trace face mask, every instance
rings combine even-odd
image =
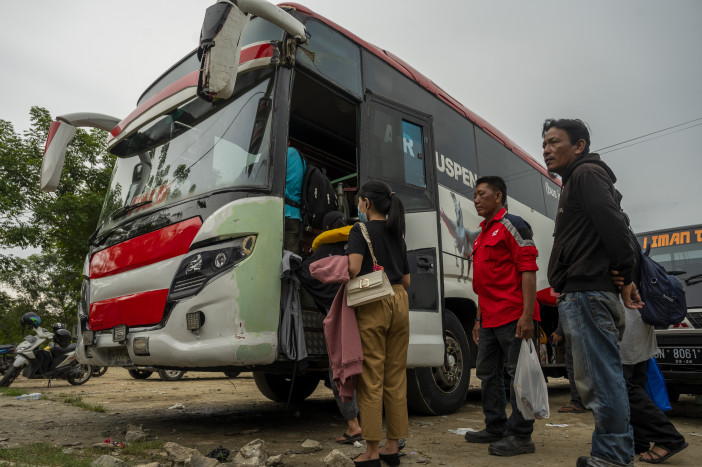
[[[367,223],[368,221],[367,215],[365,212],[361,213],[359,211],[359,221],[363,223]]]

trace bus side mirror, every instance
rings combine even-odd
[[[197,52],[201,65],[197,89],[198,96],[205,100],[210,102],[216,99],[227,99],[233,94],[237,75],[240,55],[240,41],[242,33],[250,18],[236,6],[226,0],[218,2],[207,8],[200,36],[200,44]]]
[[[249,20],[249,14],[263,19],[282,28],[299,43],[306,43],[307,33],[302,23],[278,7],[266,0],[219,0],[207,9],[201,32],[199,48],[197,52],[201,65],[196,94],[203,99],[210,102],[216,99],[227,99],[233,94],[240,60],[241,36]]]
[[[45,192],[51,192],[55,191],[58,185],[65,159],[67,147],[72,140],[76,133],[77,128],[65,122],[55,121],[51,123],[43,157],[40,178],[40,189]]]
[[[58,185],[65,159],[67,147],[74,137],[78,127],[87,127],[110,131],[119,123],[119,119],[105,114],[85,112],[61,115],[50,125],[42,163],[40,179],[40,189],[45,192],[54,192]]]

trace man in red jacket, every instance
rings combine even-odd
[[[504,180],[496,176],[487,176],[477,179],[474,195],[474,202],[477,213],[485,219],[481,224],[481,231],[473,246],[473,289],[478,295],[479,307],[473,333],[473,337],[478,346],[476,374],[482,381],[482,400],[486,426],[484,430],[466,433],[465,438],[469,443],[490,443],[488,452],[495,455],[508,456],[536,452],[531,436],[533,429],[533,420],[525,420],[517,407],[513,388],[510,384],[510,400],[512,412],[508,420],[505,409],[507,403],[502,373],[506,359],[509,375],[513,380],[522,339],[531,339],[534,333],[533,319],[539,320],[539,310],[536,301],[536,258],[538,254],[530,225],[519,216],[508,214],[505,207],[507,190]]]

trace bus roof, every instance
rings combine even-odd
[[[326,24],[383,60],[404,75],[415,82],[434,95],[472,122],[491,135],[505,146],[543,174],[560,186],[562,181],[557,177],[552,176],[549,172],[530,155],[495,127],[452,97],[428,78],[391,52],[380,48],[366,41],[339,25],[304,6],[296,3],[282,3],[277,6],[281,8],[287,7],[301,12]]]

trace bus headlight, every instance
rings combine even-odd
[[[231,269],[252,254],[257,236],[251,235],[224,243],[202,248],[191,252],[180,264],[170,289],[168,299],[173,300],[182,299],[199,293],[208,282]]]

